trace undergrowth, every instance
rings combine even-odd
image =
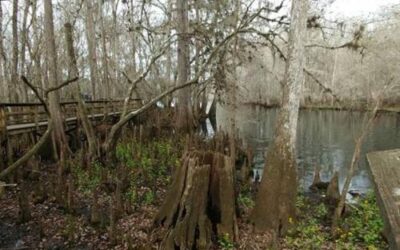
[[[71,171],[74,177],[74,182],[79,191],[88,196],[92,195],[94,191],[102,185],[102,182],[116,181],[117,177],[120,178],[121,173],[129,181],[123,191],[124,199],[129,200],[134,207],[153,204],[156,199],[157,191],[162,187],[167,187],[170,182],[170,177],[173,170],[179,163],[179,156],[181,152],[181,143],[172,139],[162,138],[156,140],[151,140],[144,142],[135,141],[121,142],[117,145],[116,152],[117,164],[113,167],[107,167],[103,166],[98,162],[92,162],[88,168],[84,168],[78,164],[78,159],[71,163]]]
[[[387,245],[382,236],[383,224],[373,193],[369,193],[366,197],[359,199],[356,205],[352,206],[350,210],[344,216],[341,221],[336,237],[332,237],[330,222],[331,214],[327,206],[323,203],[316,204],[306,197],[302,195],[298,197],[296,205],[298,210],[299,217],[297,223],[293,223],[293,227],[289,230],[288,235],[284,238],[283,243],[287,249],[319,249],[323,248],[348,250],[355,249],[387,249]]]

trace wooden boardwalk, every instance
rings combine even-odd
[[[389,242],[390,249],[396,250],[400,250],[400,149],[386,151],[368,153],[367,156],[373,181],[375,185],[375,190],[379,207],[385,223],[385,234]]]
[[[7,136],[28,133],[37,130],[42,130],[46,128],[48,124],[48,118],[46,113],[42,104],[38,103],[19,103],[15,104],[11,103],[0,103],[0,139],[5,136]],[[112,116],[120,116],[123,105],[123,101],[115,101],[112,100],[108,101],[91,101],[85,102],[89,113],[88,117],[92,120],[100,120],[100,119]],[[77,102],[65,102],[60,103],[66,126],[75,126],[78,120],[77,115]],[[139,99],[134,99],[129,103],[128,110],[131,111],[137,109],[141,104]]]

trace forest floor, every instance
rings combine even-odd
[[[21,194],[19,188],[9,187],[0,199],[0,249],[157,249],[165,234],[165,230],[154,226],[153,220],[166,195],[173,170],[179,163],[183,148],[183,139],[175,137],[163,137],[144,141],[128,139],[118,145],[117,156],[122,165],[112,168],[105,168],[94,162],[85,167],[79,154],[68,163],[68,172],[73,188],[60,198],[57,185],[56,165],[39,165],[39,171],[30,171],[28,181],[29,212],[31,219],[21,222],[20,204]],[[276,248],[282,249],[386,249],[387,246],[381,234],[382,223],[373,195],[367,195],[356,204],[349,207],[340,225],[340,230],[334,238],[331,234],[330,220],[332,208],[324,202],[324,192],[299,194],[297,202],[298,217],[288,235],[277,243]],[[216,239],[212,249],[266,249],[272,238],[266,234],[255,234],[248,219],[254,204],[255,183],[242,188],[237,198],[238,212],[239,241],[233,243],[227,238]],[[117,179],[122,186],[115,185]]]

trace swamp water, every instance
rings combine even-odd
[[[299,115],[297,145],[298,171],[300,188],[307,191],[312,182],[315,166],[321,166],[321,175],[322,181],[329,181],[335,171],[339,171],[339,184],[342,188],[353,154],[356,139],[360,134],[364,125],[365,112],[354,111],[318,110],[301,110]],[[279,109],[273,108],[268,109],[260,107],[244,106],[237,109],[236,122],[240,137],[254,150],[254,171],[262,176],[264,164],[264,154],[273,139],[275,124]],[[369,175],[366,157],[366,153],[374,151],[385,150],[400,148],[400,114],[392,113],[380,113],[373,128],[369,132],[363,143],[361,156],[356,173],[352,180],[350,190],[364,193],[373,187]],[[223,128],[228,126],[227,113],[218,105],[216,119],[216,127]]]

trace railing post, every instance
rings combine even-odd
[[[0,105],[0,170],[3,170],[5,167],[7,163],[7,122],[6,109],[5,105]]]

